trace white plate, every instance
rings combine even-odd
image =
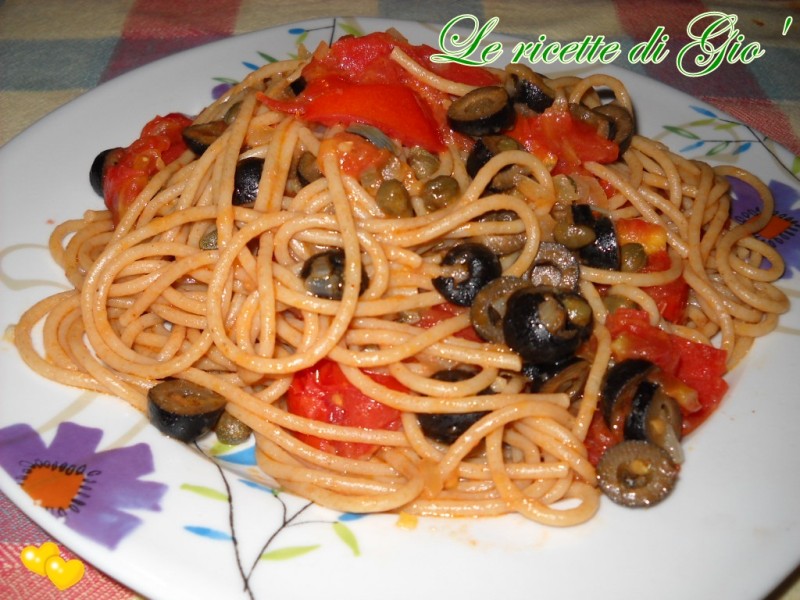
[[[800,562],[800,410],[793,373],[797,361],[800,309],[784,317],[778,331],[758,341],[743,365],[730,376],[731,392],[712,419],[686,441],[687,460],[675,493],[656,509],[632,511],[604,502],[595,520],[575,528],[552,530],[513,516],[482,520],[421,519],[415,529],[403,529],[394,515],[356,517],[325,510],[283,493],[271,493],[244,454],[214,462],[159,434],[122,401],[56,385],[31,373],[19,359],[6,332],[29,304],[64,287],[64,278],[48,256],[45,244],[54,224],[99,204],[88,183],[88,167],[98,150],[132,141],[148,118],[171,111],[194,112],[211,101],[211,91],[224,77],[239,79],[270,56],[285,59],[303,37],[308,47],[356,28],[366,32],[395,26],[414,42],[436,45],[439,27],[372,19],[326,19],[295,24],[232,38],[170,57],[104,84],[45,118],[0,150],[0,326],[6,333],[0,346],[0,434],[18,433],[15,443],[0,447],[0,488],[41,526],[83,558],[140,593],[152,598],[287,598],[336,597],[363,598],[511,596],[653,598],[753,598],[763,596]],[[793,157],[776,144],[701,102],[627,71],[605,67],[628,84],[637,107],[641,131],[692,157],[743,165],[773,185],[787,229],[775,239],[790,266],[781,286],[797,297],[800,257],[798,179],[791,172]],[[61,519],[35,504],[14,480],[37,459],[87,467],[84,494]]]

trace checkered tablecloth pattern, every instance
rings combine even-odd
[[[473,14],[482,21],[498,16],[497,32],[532,40],[545,33],[548,40],[567,42],[593,35],[620,42],[625,49],[648,38],[661,25],[670,36],[669,47],[673,54],[688,41],[686,26],[692,18],[710,9],[738,15],[737,26],[747,41],[757,41],[766,53],[750,64],[723,64],[711,75],[691,79],[679,73],[672,60],[650,65],[631,65],[622,58],[613,64],[643,73],[710,103],[800,154],[800,5],[792,1],[751,1],[703,2],[699,0],[652,2],[641,0],[588,0],[535,3],[529,0],[451,0],[447,1],[337,0],[69,0],[0,0],[0,146],[54,109],[103,82],[169,54],[226,37],[304,19],[340,15],[393,18],[442,23],[460,14]],[[17,598],[131,598],[135,595],[89,566],[81,584],[61,593],[50,582],[27,571],[21,563],[19,554],[26,545],[38,545],[50,538],[0,494],[0,598]],[[800,600],[800,584],[789,584],[774,597]],[[68,549],[62,547],[62,557],[71,557]],[[784,34],[788,16],[794,19]]]

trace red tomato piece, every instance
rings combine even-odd
[[[111,211],[114,223],[118,223],[125,211],[149,182],[153,175],[178,158],[187,148],[182,136],[183,129],[192,123],[191,118],[179,113],[171,113],[164,116],[157,116],[145,125],[138,139],[122,151],[119,161],[114,165],[108,168],[104,176],[103,192],[106,206]]]
[[[400,411],[369,398],[347,380],[337,363],[325,358],[314,366],[297,372],[287,393],[287,407],[291,413],[321,422],[361,428],[396,430],[400,427]],[[375,445],[323,439],[318,437],[304,434],[295,434],[305,443],[329,453],[350,458],[366,458],[377,450]],[[368,372],[369,377],[385,387],[404,392],[405,387],[392,377],[385,374]]]
[[[497,77],[485,69],[449,63],[432,63],[429,57],[436,52],[431,46],[409,44],[387,33],[379,32],[359,37],[345,36],[336,41],[327,51],[314,57],[302,71],[306,86],[296,100],[275,100],[260,94],[259,99],[274,110],[301,115],[306,119],[328,125],[358,122],[375,126],[408,146],[421,146],[434,153],[445,149],[445,142],[455,138],[447,126],[446,115],[447,96],[415,78],[389,56],[396,46],[426,69],[454,81],[475,85],[490,85],[498,83]]]
[[[547,161],[557,160],[553,174],[574,172],[585,162],[590,161],[609,164],[618,158],[619,150],[618,145],[598,134],[596,130],[589,125],[574,119],[568,112],[551,106],[541,115],[518,116],[515,126],[507,135],[517,140],[530,152]]]
[[[727,354],[724,350],[669,334],[649,323],[648,314],[643,311],[621,308],[608,316],[606,323],[612,337],[612,351],[616,360],[631,358],[641,358],[649,360],[697,392],[700,408],[693,412],[684,412],[684,433],[692,431],[714,411],[727,391],[728,385],[725,379]]]
[[[615,227],[617,232],[617,236],[620,244],[633,243],[640,243],[644,248],[646,253],[650,255],[660,251],[665,251],[667,241],[666,230],[660,225],[651,223],[640,218],[633,218],[631,219],[619,219],[615,221]],[[670,267],[668,262],[665,268]]]
[[[388,150],[379,148],[362,137],[354,134],[344,132],[322,141],[319,154],[321,156],[327,152],[334,152],[339,158],[339,166],[342,171],[354,177],[359,178],[365,170],[373,167],[379,169],[387,162],[392,155]]]
[[[689,294],[689,287],[682,275],[674,280],[663,285],[642,287],[642,290],[652,297],[658,307],[659,312],[664,319],[673,323],[682,324],[685,320]],[[657,272],[669,269],[671,265],[671,260],[666,250],[661,250],[648,255],[648,262],[642,272]]]
[[[366,123],[401,141],[406,146],[419,145],[432,152],[437,152],[445,148],[439,136],[437,125],[428,109],[411,89],[402,84],[382,83],[372,84],[342,84],[319,95],[307,104],[304,116],[307,120],[330,126],[337,124]]]

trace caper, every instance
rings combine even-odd
[[[588,326],[592,322],[593,316],[592,310],[589,304],[582,296],[576,294],[574,295],[566,295],[560,300],[566,309],[570,321],[577,326],[582,327]]]
[[[322,177],[322,174],[317,163],[316,157],[310,151],[305,151],[298,157],[297,170],[298,177],[303,184],[306,185]]]
[[[396,179],[390,179],[383,182],[378,189],[376,196],[376,201],[381,210],[389,217],[401,218],[412,217],[414,214],[409,195],[402,183]]]
[[[246,442],[249,438],[252,432],[251,428],[225,410],[214,428],[219,442],[228,445],[238,445]]]
[[[418,180],[423,180],[428,179],[439,169],[440,163],[439,157],[418,146],[414,146],[409,152],[408,163]]]
[[[440,175],[426,182],[420,195],[429,211],[434,211],[445,207],[453,201],[460,193],[460,189],[458,183],[453,177],[446,175]]]
[[[199,242],[199,247],[203,250],[216,250],[218,242],[218,234],[216,228],[212,228],[202,236]]]
[[[554,240],[572,250],[581,248],[590,244],[595,240],[596,235],[593,229],[587,225],[580,225],[565,221],[561,221],[556,224],[553,231]]]
[[[635,302],[626,297],[614,294],[608,294],[603,300],[604,305],[610,314],[621,308],[636,308],[637,306]]]
[[[647,262],[647,254],[642,244],[634,242],[624,244],[620,248],[620,255],[621,271],[628,272],[637,272],[644,268]]]

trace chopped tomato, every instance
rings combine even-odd
[[[666,230],[660,225],[648,222],[640,218],[633,218],[629,219],[619,219],[615,221],[615,226],[619,243],[622,245],[628,243],[640,243],[644,248],[646,253],[650,255],[660,251],[665,251],[667,241]]]
[[[439,151],[445,148],[439,136],[438,128],[428,109],[411,89],[401,84],[393,83],[351,84],[343,82],[336,86],[331,85],[327,91],[319,95],[307,105],[304,115],[304,119],[330,126],[340,123],[347,125],[356,122],[372,125],[407,146],[419,145],[431,151]]]
[[[641,358],[649,360],[662,369],[662,380],[668,387],[687,386],[696,392],[700,407],[689,412],[682,404],[683,422],[682,431],[684,435],[696,429],[718,406],[728,389],[728,384],[723,378],[726,372],[726,353],[714,347],[669,334],[651,325],[646,312],[630,309],[618,309],[608,317],[606,324],[612,336],[612,350],[615,360],[619,361],[631,358]],[[595,466],[607,448],[621,441],[621,434],[610,429],[598,409],[594,415],[584,442],[590,460]],[[668,393],[675,393],[673,388]]]
[[[379,148],[362,137],[354,134],[344,132],[330,138],[325,139],[321,144],[319,153],[320,157],[327,152],[333,152],[338,156],[340,169],[345,173],[357,178],[366,170],[373,167],[379,169],[387,162],[392,155],[388,150]]]
[[[192,123],[191,119],[183,114],[171,113],[164,116],[157,116],[145,125],[138,139],[120,153],[119,160],[107,169],[103,179],[104,183],[103,188],[106,207],[111,211],[115,225],[119,221],[123,214],[156,173],[175,160],[187,149],[182,136],[183,129]]]
[[[427,329],[432,327],[445,320],[464,313],[468,311],[468,308],[458,306],[451,303],[444,303],[432,306],[422,311],[417,326]],[[453,334],[457,337],[464,339],[483,343],[484,341],[477,333],[471,325]]]
[[[367,123],[398,139],[406,146],[421,146],[432,152],[441,151],[453,136],[446,124],[447,95],[417,80],[389,56],[396,46],[425,68],[454,81],[475,85],[497,84],[497,77],[489,71],[479,68],[447,63],[433,63],[428,59],[436,51],[428,46],[416,46],[398,39],[390,34],[379,32],[360,37],[346,36],[336,41],[326,52],[314,57],[304,69],[302,75],[307,85],[295,100],[272,99],[263,94],[259,95],[260,100],[274,110],[297,114],[310,121],[331,125],[335,123]]]
[[[326,423],[370,429],[398,430],[401,424],[399,411],[372,399],[365,395],[348,381],[336,362],[324,359],[314,366],[300,371],[295,374],[287,395],[288,410],[294,414]],[[368,457],[378,448],[374,445],[323,439],[315,436],[297,433],[297,437],[309,445],[329,453],[350,458]],[[405,387],[389,375],[369,372],[368,376],[385,387],[404,392]]]
[[[572,118],[569,112],[553,106],[540,115],[519,115],[513,128],[507,135],[517,140],[530,152],[536,155],[547,164],[555,164],[553,174],[579,172],[582,163],[589,161],[604,163],[614,162],[618,158],[619,150],[618,145],[602,136],[591,126]]]
[[[684,433],[692,431],[714,411],[727,391],[728,385],[725,379],[727,354],[724,350],[669,334],[650,324],[648,314],[643,311],[621,308],[608,316],[606,323],[612,337],[612,351],[616,360],[631,358],[645,358],[698,393],[699,410],[684,413]]]
[[[673,323],[680,324],[685,320],[689,294],[689,287],[682,275],[674,280],[662,285],[642,287],[642,290],[652,297],[658,307],[659,312],[664,319]],[[666,250],[661,250],[648,255],[648,261],[642,272],[657,272],[669,269],[671,265],[671,260]]]
[[[622,436],[620,432],[612,430],[606,423],[600,411],[598,409],[594,414],[585,438],[584,443],[589,461],[596,466],[606,450],[610,447],[622,441]]]

